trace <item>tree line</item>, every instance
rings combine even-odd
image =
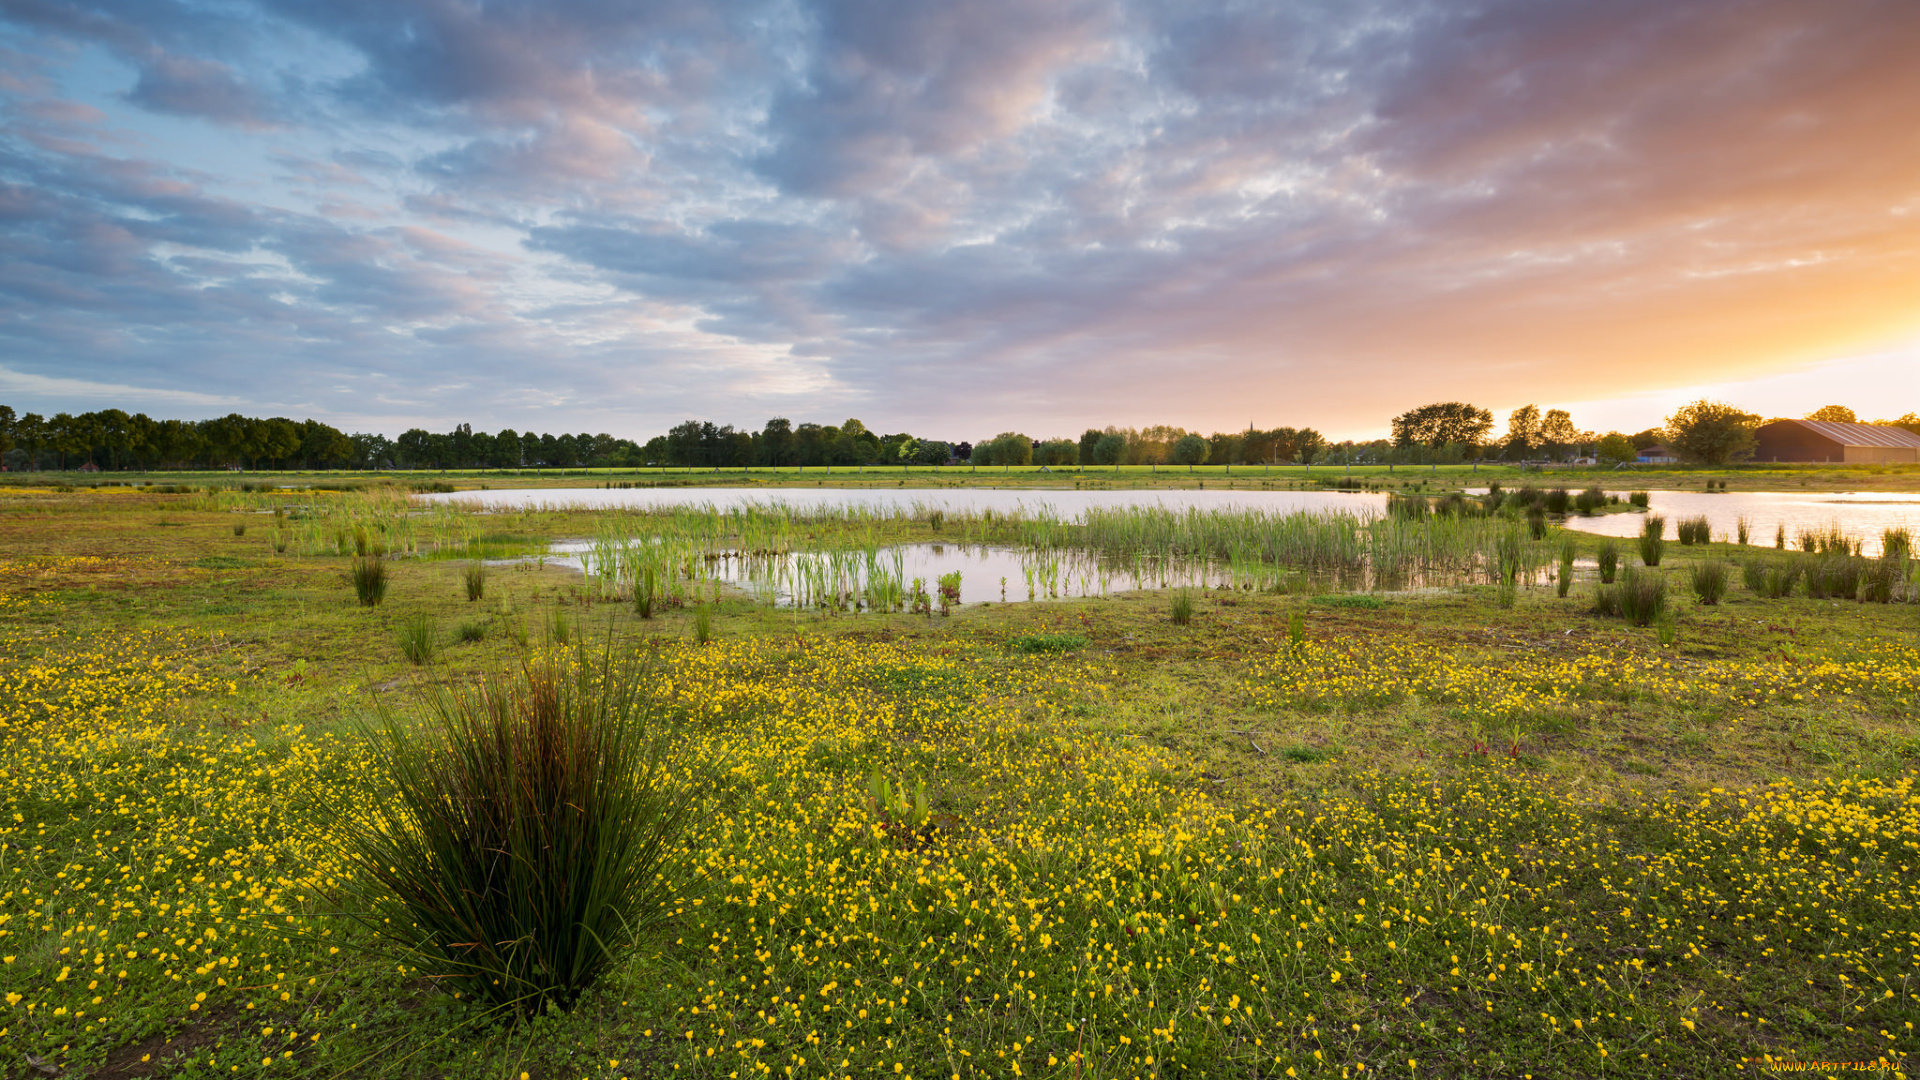
[[[1567,410],[1551,409],[1544,413],[1532,403],[1511,412],[1504,435],[1490,436],[1494,423],[1491,411],[1461,402],[1433,403],[1393,417],[1391,445],[1397,450],[1419,449],[1435,461],[1564,459],[1583,455],[1607,464],[1635,460],[1640,453],[1660,446],[1683,460],[1719,465],[1744,460],[1753,454],[1756,430],[1767,420],[1725,403],[1701,400],[1686,405],[1667,418],[1665,425],[1630,435],[1612,431],[1602,436],[1576,428]],[[1803,419],[1845,423],[1860,423],[1853,411],[1845,406],[1827,405],[1809,414]],[[1920,416],[1910,411],[1899,418],[1870,421],[1873,425],[1900,427],[1920,435]]]

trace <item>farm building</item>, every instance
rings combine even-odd
[[[1920,463],[1920,436],[1899,427],[1806,420],[1780,419],[1757,428],[1754,460],[1760,462],[1817,463],[1822,462],[1867,463]]]

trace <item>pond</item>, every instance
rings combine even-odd
[[[1675,525],[1679,520],[1704,516],[1710,522],[1713,540],[1733,542],[1740,518],[1748,521],[1751,545],[1773,547],[1777,530],[1784,528],[1788,548],[1794,548],[1801,531],[1823,531],[1831,527],[1864,541],[1864,554],[1878,555],[1884,530],[1902,528],[1920,536],[1920,495],[1879,493],[1699,492],[1651,491],[1649,513],[1666,517],[1668,539],[1672,539]],[[1569,528],[1601,535],[1632,537],[1641,533],[1645,516],[1634,512],[1591,517],[1571,516],[1565,521]],[[1626,491],[1610,492],[1626,499]]]
[[[622,489],[572,488],[501,490],[473,490],[418,496],[427,500],[478,504],[501,509],[545,506],[614,509],[661,509],[709,506],[722,511],[740,507],[781,505],[799,510],[853,506],[906,513],[920,506],[945,507],[953,511],[1046,512],[1071,521],[1087,509],[1158,505],[1171,509],[1291,511],[1325,509],[1386,511],[1386,494],[1331,491],[1165,490],[1123,490],[936,488],[853,489],[796,487],[762,488],[644,488]]]

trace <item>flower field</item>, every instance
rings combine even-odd
[[[11,630],[0,685],[8,755],[0,774],[0,1068],[117,1075],[952,1076],[1739,1075],[1776,1058],[1904,1062],[1920,1009],[1920,827],[1911,774],[1598,801],[1499,761],[1392,774],[1355,770],[1316,795],[1225,791],[1171,751],[1108,733],[1085,719],[1126,690],[1127,672],[1088,653],[1033,658],[962,638],[888,642],[804,633],[646,646],[688,775],[715,775],[696,828],[672,860],[680,879],[675,915],[577,1013],[513,1031],[491,1030],[378,954],[328,904],[339,875],[316,794],[363,791],[372,765],[354,740],[326,729],[205,722],[213,704],[255,691],[222,667],[220,641],[182,630],[87,635]],[[1903,703],[1914,682],[1913,652],[1889,645],[1846,665],[1724,664],[1687,673],[1603,656],[1509,671],[1506,690],[1482,692],[1448,671],[1444,651],[1358,639],[1277,652],[1247,665],[1265,709],[1341,701],[1364,688],[1502,716],[1601,686],[1770,700],[1795,693]],[[867,796],[874,776],[929,793],[926,816],[906,822]]]

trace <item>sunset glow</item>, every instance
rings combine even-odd
[[[971,439],[1007,429],[1076,436],[1086,425],[1313,426],[1335,438],[1383,436],[1389,416],[1430,400],[1569,407],[1582,428],[1640,430],[1691,398],[1716,395],[1767,416],[1844,403],[1868,419],[1920,409],[1920,8],[1909,2],[1310,3],[1278,5],[1090,2],[636,4],[608,1],[21,0],[0,5],[0,400],[42,412],[116,407],[170,416],[288,415],[370,430],[506,426],[650,436],[689,416],[756,427],[776,414]]]

